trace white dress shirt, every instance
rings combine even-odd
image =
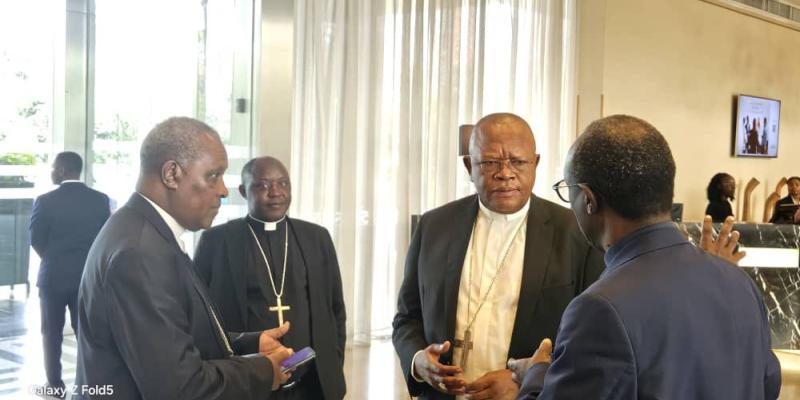
[[[462,352],[462,347],[453,347],[453,365],[459,365],[464,372],[463,377],[467,382],[471,382],[488,372],[505,369],[517,310],[522,278],[529,202],[514,214],[503,214],[490,211],[479,199],[479,209],[462,268],[457,307],[455,338],[463,341],[464,332],[474,316],[475,320],[471,328],[473,346],[465,366],[460,365]],[[422,382],[414,371],[414,363],[424,350],[420,350],[413,358],[411,368],[411,375],[415,380]],[[501,266],[502,259],[508,248],[508,255],[487,297],[487,292],[491,283]],[[487,300],[478,313],[478,307],[485,296]]]
[[[179,224],[173,217],[154,202],[142,194],[137,192],[140,196],[146,200],[150,205],[152,205],[157,212],[166,223],[173,234],[181,250],[186,254],[185,245],[181,238],[182,234],[187,230]]]
[[[471,328],[473,347],[469,354],[467,365],[462,365],[464,380],[471,382],[488,372],[506,368],[507,358],[517,310],[523,270],[527,220],[529,203],[513,214],[502,214],[491,211],[479,201],[480,208],[463,264],[458,297],[455,336],[456,340],[463,340],[464,333],[474,317],[475,320]],[[453,354],[453,364],[460,364],[463,349],[455,346]],[[505,263],[501,265],[507,250],[508,252]],[[477,311],[484,298],[486,303]],[[494,277],[495,280],[490,292],[489,289]]]

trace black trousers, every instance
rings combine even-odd
[[[41,330],[43,337],[43,349],[47,381],[50,386],[63,386],[61,358],[62,351],[63,333],[65,322],[65,309],[69,308],[71,327],[77,333],[78,312],[77,307],[78,291],[60,291],[41,288],[39,292],[41,312]]]

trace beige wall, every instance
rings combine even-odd
[[[700,220],[705,208],[705,186],[714,172],[725,171],[736,177],[739,189],[753,176],[762,182],[753,193],[751,215],[760,221],[766,196],[773,191],[781,175],[800,175],[800,168],[792,151],[800,146],[800,32],[745,15],[699,0],[582,0],[580,11],[579,91],[596,102],[598,91],[604,95],[604,115],[624,113],[641,117],[653,123],[670,141],[677,166],[675,201],[685,203],[684,220]],[[779,99],[782,103],[778,159],[732,158],[731,151],[733,112],[733,96],[740,93]],[[592,115],[582,112],[579,119],[582,127],[599,114]],[[602,68],[602,83],[597,82],[597,68]],[[741,204],[737,198],[738,215],[741,215]]]

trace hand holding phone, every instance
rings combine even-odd
[[[316,354],[314,350],[310,347],[306,347],[296,352],[291,356],[280,363],[281,373],[286,374],[293,372],[298,368],[306,364],[315,358]]]

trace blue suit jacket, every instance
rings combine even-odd
[[[62,184],[56,189],[37,198],[33,207],[30,226],[31,244],[41,259],[37,282],[37,286],[48,290],[69,291],[77,291],[88,252],[99,231],[110,215],[110,205],[108,196],[79,182],[68,182]]]
[[[605,257],[607,268],[599,280],[571,302],[564,314],[555,346],[552,365],[538,363],[528,371],[519,394],[520,399],[716,399],[735,400],[776,399],[780,388],[780,365],[771,350],[769,324],[762,299],[752,280],[740,269],[693,246],[672,223],[660,223],[637,230],[610,248]]]

